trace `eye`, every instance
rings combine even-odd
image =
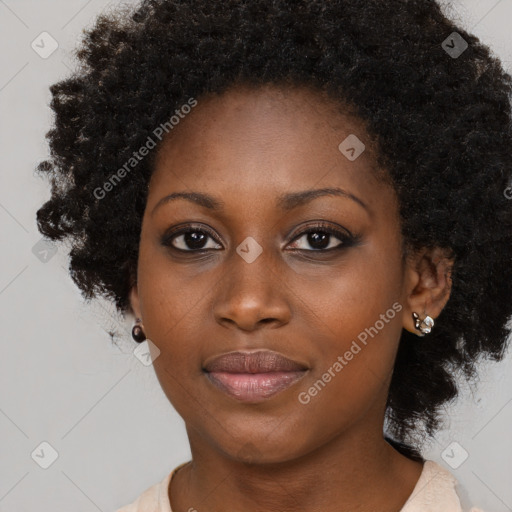
[[[344,248],[354,245],[357,240],[353,235],[323,223],[311,227],[301,232],[294,240],[290,248],[301,251],[316,252],[321,252]],[[309,250],[308,245],[313,248]]]
[[[174,230],[164,236],[161,243],[165,246],[168,246],[178,251],[187,252],[197,252],[205,250],[213,249],[217,250],[223,248],[216,241],[215,235],[208,228],[200,228],[189,226],[179,230]],[[211,242],[207,242],[209,238]]]
[[[335,228],[328,224],[320,223],[319,224],[309,227],[294,238],[293,242],[288,246],[297,251],[316,252],[328,252],[332,250],[340,249],[349,247],[357,243],[357,238],[349,233]],[[218,242],[215,234],[209,229],[205,227],[197,227],[188,225],[179,229],[175,228],[165,234],[162,239],[161,244],[180,252],[204,252],[208,250],[218,250],[222,249],[222,245]]]

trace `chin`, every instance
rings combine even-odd
[[[258,437],[254,435],[249,437],[246,442],[240,441],[234,446],[229,446],[221,447],[221,450],[229,457],[241,463],[258,465],[286,463],[295,460],[299,458],[309,451],[306,447],[302,446],[297,438],[291,435],[275,437],[270,443],[266,434],[261,436],[261,442],[257,441]]]

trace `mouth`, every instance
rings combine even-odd
[[[277,352],[265,350],[261,350],[254,352],[240,351],[232,352],[207,360],[203,368],[204,373],[208,379],[216,388],[239,401],[255,403],[265,400],[288,388],[303,378],[309,369],[306,365],[288,358]]]

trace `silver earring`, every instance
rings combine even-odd
[[[416,312],[412,312],[415,328],[420,331],[421,334],[418,334],[418,336],[423,336],[431,332],[431,330],[434,325],[434,319],[427,315],[424,319],[420,319],[420,318]]]

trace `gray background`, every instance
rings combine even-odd
[[[122,320],[110,304],[102,300],[86,305],[67,273],[67,259],[64,246],[44,258],[34,213],[49,196],[48,184],[33,173],[36,164],[48,155],[44,135],[51,123],[49,85],[66,76],[74,66],[71,53],[83,28],[90,26],[98,13],[118,5],[119,1],[93,0],[0,0],[0,149],[1,153],[0,214],[2,237],[0,288],[1,331],[0,386],[0,512],[47,511],[111,511],[131,501],[149,486],[161,480],[173,468],[190,457],[183,421],[169,404],[158,383],[151,365],[146,367],[132,354],[136,344],[130,339],[131,319]],[[472,389],[464,384],[461,398],[445,411],[451,418],[423,455],[449,468],[462,485],[461,494],[488,512],[512,511],[512,359],[509,351],[504,363],[483,362],[479,386]],[[490,45],[510,72],[512,65],[512,0],[466,0],[444,5],[447,13]],[[43,59],[30,45],[45,30],[59,43],[57,51]],[[49,461],[50,451],[39,445],[47,441],[59,456],[46,470],[34,461]],[[448,462],[460,458],[464,448],[470,456],[455,470]],[[114,346],[108,332],[113,327],[123,335]]]

